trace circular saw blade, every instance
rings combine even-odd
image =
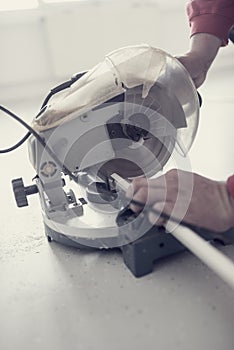
[[[148,176],[152,176],[162,169],[169,159],[174,148],[176,139],[177,127],[184,126],[184,122],[185,118],[183,110],[178,101],[175,97],[169,94],[166,88],[157,83],[152,88],[147,96],[148,97],[142,98],[142,86],[127,90],[125,94],[125,104],[124,119],[126,124],[131,121],[131,116],[142,114],[151,122],[145,125],[145,129],[147,133],[144,137],[140,138],[138,142],[133,142],[129,147],[121,148],[115,150],[116,158],[105,163],[102,167],[102,171],[109,175],[115,171],[124,178],[135,178],[143,175]],[[156,120],[160,119],[161,132]],[[169,125],[171,133],[167,131]],[[144,130],[144,124],[140,127]]]

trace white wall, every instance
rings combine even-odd
[[[74,73],[88,69],[101,60],[106,53],[120,47],[144,42],[166,50],[173,54],[187,50],[189,30],[185,13],[184,0],[178,1],[179,9],[167,8],[168,2],[162,2],[162,7],[155,2],[135,1],[108,1],[92,3],[88,2],[66,4],[66,5],[41,6],[36,10],[9,12],[0,13],[0,41],[1,45],[0,68],[0,88],[1,102],[25,98],[26,93],[31,97],[41,95],[56,82],[62,81]]]
[[[0,42],[1,46],[0,65],[0,89],[1,103],[6,103],[11,100],[24,100],[28,97],[42,98],[53,85],[66,79],[76,72],[86,70],[96,64],[107,53],[122,46],[143,43],[147,43],[165,50],[173,55],[184,52],[189,48],[189,28],[185,8],[185,0],[181,0],[170,2],[169,0],[137,1],[132,0],[120,1],[103,0],[94,2],[86,1],[79,3],[67,2],[63,4],[56,4],[47,5],[42,2],[38,9],[18,11],[0,12]],[[226,48],[222,52],[221,66],[230,66],[234,61]]]

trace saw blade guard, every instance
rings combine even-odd
[[[161,124],[154,129],[158,137],[165,137],[167,133],[175,134],[176,147],[181,154],[185,156],[188,152],[192,144],[197,131],[199,116],[199,102],[197,92],[192,80],[184,67],[178,60],[162,50],[146,45],[139,45],[121,48],[106,55],[104,60],[86,73],[78,80],[62,93],[51,99],[50,103],[40,115],[34,119],[33,124],[34,128],[38,131],[44,131],[60,125],[80,116],[124,93],[125,109],[124,113],[126,122],[129,120],[134,111],[132,106],[134,104],[137,111],[141,114],[141,108],[148,109],[154,109],[155,115]]]

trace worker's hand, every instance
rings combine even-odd
[[[207,73],[218,52],[219,48],[221,45],[221,40],[218,38],[212,35],[204,33],[200,33],[192,36],[190,44],[190,51],[183,55],[177,56],[177,59],[182,63],[189,73],[194,82],[196,88],[202,85],[206,78]]]
[[[172,169],[164,175],[154,179],[140,178],[133,181],[126,195],[136,201],[152,206],[156,211],[163,212],[181,221],[217,232],[224,232],[234,225],[234,201],[229,194],[225,183],[214,181],[196,174],[180,170]],[[163,225],[163,219],[150,211],[149,216],[150,222],[157,225]],[[131,209],[137,212],[141,210],[138,206],[131,204]]]

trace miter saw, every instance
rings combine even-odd
[[[39,192],[46,235],[49,241],[53,240],[74,247],[90,249],[108,249],[117,247],[122,250],[125,262],[135,276],[141,276],[152,271],[154,260],[184,250],[184,246],[161,227],[152,226],[149,222],[144,210],[137,214],[131,211],[128,200],[125,195],[126,189],[122,184],[131,183],[132,179],[143,176],[149,178],[159,175],[176,152],[185,157],[192,144],[197,130],[199,115],[199,97],[193,83],[184,67],[174,58],[163,51],[146,45],[140,45],[119,49],[107,55],[103,61],[87,72],[74,75],[71,80],[53,89],[46,99],[32,126],[35,132],[30,137],[28,143],[30,160],[36,172],[35,185],[25,187],[22,179],[16,179],[12,181],[16,200],[19,207],[28,205],[27,196]],[[205,239],[210,239],[209,232],[196,228]]]

